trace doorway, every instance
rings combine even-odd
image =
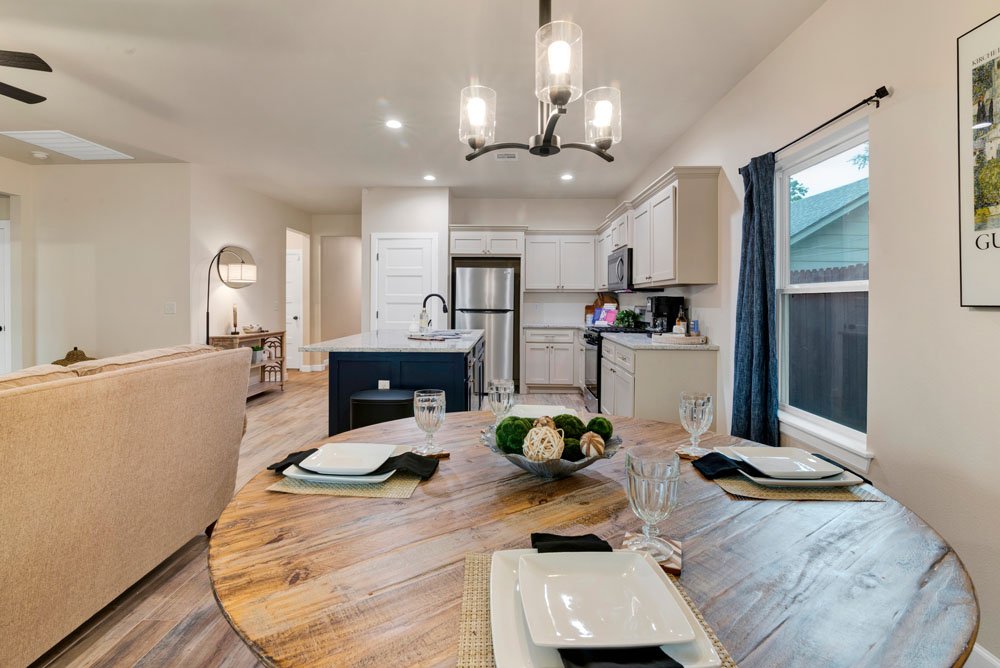
[[[302,354],[298,349],[304,342],[308,331],[306,314],[308,303],[307,291],[308,279],[307,269],[309,242],[309,236],[290,229],[286,231],[285,336],[285,368],[298,370],[302,369]]]
[[[10,373],[12,369],[12,342],[11,319],[11,283],[12,277],[10,267],[10,237],[11,225],[9,220],[0,220],[0,374]]]
[[[371,234],[371,264],[370,327],[373,331],[384,329],[405,330],[419,315],[424,297],[430,293],[438,291],[438,235],[434,233],[420,234]],[[445,329],[448,325],[440,309],[440,300],[432,300],[428,306],[433,328]]]

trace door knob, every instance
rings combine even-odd
[[[294,315],[292,319],[296,321],[300,318],[296,315],[295,317]]]

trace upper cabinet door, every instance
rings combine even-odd
[[[525,238],[525,270],[524,285],[526,290],[554,290],[559,289],[560,281],[559,260],[560,256],[560,237],[539,235],[533,235]]]
[[[676,279],[676,248],[675,244],[676,236],[675,214],[676,210],[676,186],[670,185],[660,192],[654,195],[650,201],[651,235],[649,244],[651,255],[650,269],[651,281],[664,281]]]
[[[595,241],[593,236],[565,236],[560,239],[559,262],[561,277],[559,283],[560,289],[573,290],[593,290],[595,285]]]
[[[650,232],[651,228],[650,201],[647,201],[635,210],[633,218],[633,245],[632,262],[633,268],[632,277],[635,284],[647,283],[651,281],[651,261],[650,246],[651,236]]]
[[[492,255],[519,256],[523,254],[524,233],[519,232],[488,232],[486,236],[486,253]]]
[[[452,231],[450,237],[450,252],[454,255],[477,255],[484,254],[486,250],[486,243],[487,233],[480,231]]]
[[[596,244],[596,260],[595,264],[596,280],[596,286],[598,290],[606,290],[608,287],[608,257],[611,251],[611,230],[610,228],[601,233]]]
[[[617,218],[611,226],[611,250],[627,246],[629,242],[628,233],[628,213],[626,212]]]

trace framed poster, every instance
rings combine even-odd
[[[957,38],[958,92],[959,200],[961,306],[1000,306],[1000,13]]]

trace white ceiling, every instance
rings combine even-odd
[[[584,87],[615,84],[623,90],[623,142],[612,149],[616,162],[608,164],[588,153],[570,150],[546,159],[523,154],[517,163],[497,163],[491,154],[468,164],[457,135],[459,89],[477,79],[498,92],[497,141],[525,141],[535,130],[537,107],[533,93],[533,36],[537,23],[537,2],[527,0],[0,0],[0,49],[36,52],[52,65],[54,74],[0,68],[0,80],[50,97],[34,107],[0,97],[0,131],[61,129],[148,161],[180,160],[214,166],[251,188],[312,212],[358,212],[362,186],[423,186],[422,174],[431,172],[458,197],[615,197],[677,137],[815,10],[823,0],[553,0],[553,18],[573,19],[584,28]],[[556,129],[565,141],[582,141],[582,102],[576,102]],[[29,146],[3,138],[0,155],[32,163]],[[406,126],[397,132],[383,127],[386,117],[400,118]],[[567,184],[558,177],[567,170],[577,177]]]

